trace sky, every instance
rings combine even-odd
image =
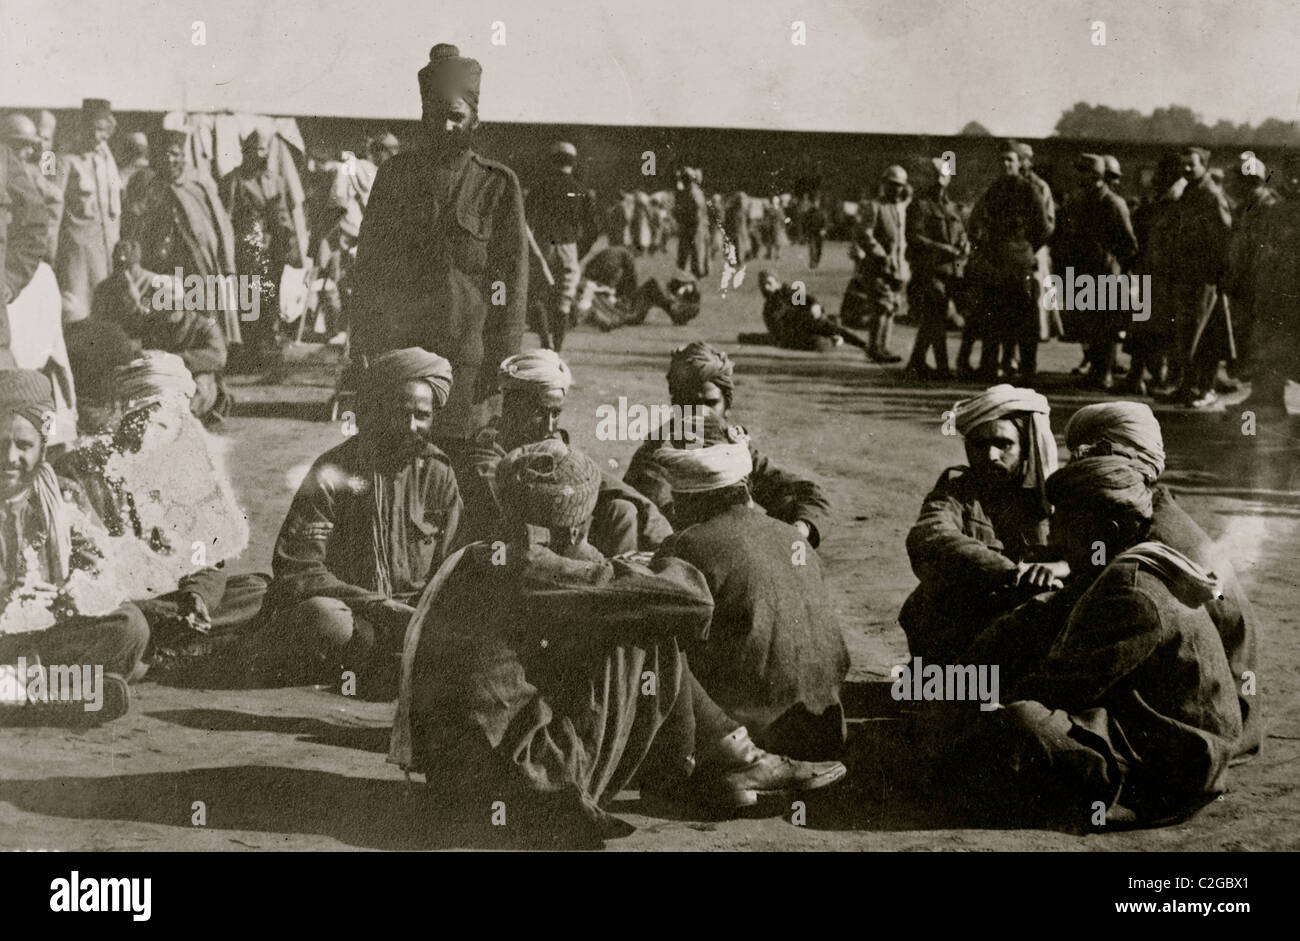
[[[1079,100],[1148,112],[1158,106],[1184,103],[1209,123],[1300,119],[1300,3],[1295,0],[856,0],[348,0],[0,0],[0,107],[76,107],[84,96],[105,97],[119,110],[220,109],[398,119],[419,117],[416,75],[434,42],[452,41],[484,64],[480,116],[486,121],[740,127],[859,132],[954,133],[973,119],[998,135],[1048,136],[1062,112]],[[202,22],[207,44],[194,45],[195,22]],[[1105,45],[1095,45],[1096,22],[1104,23]],[[797,23],[803,23],[805,44],[795,44]]]

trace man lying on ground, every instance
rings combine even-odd
[[[487,828],[495,807],[512,833],[557,840],[565,836],[587,844],[630,831],[604,808],[639,772],[643,790],[681,788],[719,807],[732,809],[756,803],[761,795],[813,790],[831,784],[846,773],[838,761],[809,765],[759,750],[743,727],[717,706],[691,674],[679,644],[706,632],[713,607],[703,575],[680,560],[661,560],[652,568],[603,558],[586,540],[601,481],[596,462],[554,438],[511,452],[498,467],[495,486],[511,532],[504,550],[479,542],[463,549],[440,569],[422,600],[407,638],[390,760],[422,773],[441,807],[453,807]],[[548,530],[549,546],[537,545],[528,534],[530,525]]]
[[[806,351],[827,352],[845,343],[867,351],[868,342],[852,331],[840,325],[838,318],[825,312],[823,306],[801,286],[783,283],[776,274],[765,270],[759,274],[759,286],[764,299],[762,315],[770,342],[787,349]]]
[[[470,451],[470,465],[457,473],[465,506],[458,543],[463,544],[497,536],[501,527],[501,512],[494,490],[495,469],[508,451],[549,438],[558,438],[569,444],[569,434],[558,425],[572,377],[569,366],[552,350],[540,349],[509,357],[500,366],[499,373],[502,396],[502,416],[474,435]],[[634,551],[653,551],[671,531],[671,527],[651,500],[603,470],[589,542],[608,558]]]
[[[815,549],[826,536],[830,522],[830,503],[818,484],[777,467],[758,451],[751,438],[749,446],[753,469],[750,479],[751,494],[755,503],[776,519],[791,524]],[[733,364],[726,353],[698,340],[673,352],[667,376],[671,404],[682,408],[699,407],[714,413],[718,421],[725,425],[734,394]],[[624,481],[652,500],[671,523],[674,515],[671,483],[655,459],[655,452],[673,437],[670,423],[666,423],[637,449],[624,476]]]
[[[639,279],[635,258],[631,251],[619,245],[602,250],[591,258],[584,267],[577,294],[576,311],[578,316],[589,320],[605,331],[621,326],[642,324],[651,309],[658,308],[664,311],[675,325],[681,326],[693,320],[700,312],[700,296],[695,281],[672,279],[666,290],[655,277],[647,278],[643,283]]]
[[[344,669],[355,674],[359,692],[389,699],[404,634],[414,602],[453,544],[462,506],[454,474],[446,456],[429,442],[437,411],[445,406],[452,384],[451,366],[446,359],[420,348],[406,348],[376,356],[362,376],[356,403],[358,432],[317,459],[295,495],[275,545],[272,580],[262,609],[261,657],[272,666],[294,660],[336,680]]]
[[[50,417],[56,407],[49,379],[29,370],[0,370],[0,663],[17,671],[21,657],[28,667],[28,676],[9,675],[30,697],[38,671],[48,680],[56,667],[102,670],[99,710],[85,711],[86,702],[64,703],[90,721],[108,721],[127,713],[130,701],[128,681],[144,673],[140,662],[150,634],[143,614],[131,603],[119,603],[124,595],[116,586],[110,558],[105,557],[105,534],[76,484],[58,478],[45,458]]]
[[[1057,467],[1057,448],[1049,423],[1050,408],[1045,397],[1035,391],[1003,384],[954,405],[955,430],[963,436],[968,465],[947,468],[924,501],[918,520],[907,536],[907,551],[919,583],[898,614],[913,656],[941,663],[954,663],[963,650],[997,615],[1011,610],[1030,594],[1058,586],[1067,569],[1047,548],[1049,508],[1045,496],[1045,480]]]
[[[1187,817],[1224,790],[1228,766],[1243,732],[1234,679],[1207,604],[1219,595],[1216,577],[1170,546],[1151,539],[1153,503],[1149,484],[1126,457],[1102,456],[1075,460],[1048,479],[1047,492],[1055,507],[1052,539],[1062,544],[1074,578],[1087,585],[1039,671],[1004,686],[1009,706],[989,713],[967,712],[968,725],[949,742],[944,766],[934,777],[941,787],[951,785],[951,800],[1021,825],[1062,824],[1081,828],[1126,823],[1157,825]]]
[[[1248,693],[1247,673],[1255,674],[1257,652],[1256,617],[1232,564],[1217,551],[1207,533],[1176,503],[1172,492],[1158,481],[1166,465],[1161,427],[1148,405],[1120,401],[1086,406],[1075,413],[1066,425],[1065,440],[1073,458],[1111,454],[1127,458],[1152,488],[1152,519],[1148,538],[1168,545],[1219,577],[1223,598],[1211,598],[1204,604],[1219,633],[1237,689],[1243,729],[1233,760],[1242,762],[1257,755],[1262,741],[1262,726],[1256,695]]]
[[[660,448],[655,456],[672,483],[679,530],[663,543],[656,558],[678,558],[703,572],[714,600],[713,616],[706,639],[686,644],[692,670],[707,692],[727,714],[744,724],[759,747],[800,758],[823,758],[841,753],[846,729],[839,691],[849,669],[849,655],[823,579],[820,560],[793,529],[753,505],[747,483],[752,466],[747,439],[736,429],[725,429],[713,419],[701,430],[707,447]]]

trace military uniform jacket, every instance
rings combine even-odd
[[[417,345],[446,357],[453,366],[453,385],[447,405],[439,417],[439,435],[463,439],[490,417],[484,403],[496,393],[496,368],[503,359],[518,352],[525,322],[528,270],[528,250],[522,196],[516,176],[509,168],[468,151],[448,158],[424,150],[400,153],[385,163],[377,174],[361,229],[354,278],[353,340],[361,353],[370,354]]]

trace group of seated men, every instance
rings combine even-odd
[[[504,800],[521,828],[601,839],[628,831],[607,807],[624,786],[735,811],[764,797],[816,790],[842,779],[846,725],[840,695],[850,662],[816,551],[830,524],[830,506],[818,485],[773,466],[741,426],[727,424],[736,386],[731,359],[705,343],[674,351],[667,375],[670,400],[694,419],[657,429],[637,450],[621,482],[572,445],[559,423],[573,374],[556,353],[537,349],[501,363],[502,414],[451,456],[434,445],[437,417],[456,381],[445,358],[415,347],[371,359],[358,384],[356,434],[317,458],[296,493],[276,541],[269,588],[201,590],[202,575],[222,579],[220,567],[201,567],[161,599],[108,598],[91,617],[72,604],[52,627],[0,635],[0,664],[28,651],[45,662],[96,662],[114,677],[115,715],[128,704],[127,685],[170,645],[161,625],[211,629],[216,609],[260,604],[248,642],[250,667],[335,684],[350,676],[367,697],[398,700],[389,757],[473,817]],[[1059,469],[1046,399],[1034,391],[999,385],[955,406],[969,464],[944,471],[906,542],[920,584],[899,615],[913,655],[939,664],[999,664],[1005,707],[918,713],[920,750],[906,759],[933,787],[948,787],[973,808],[1078,822],[1104,807],[1106,822],[1154,823],[1186,815],[1224,789],[1227,765],[1257,752],[1261,735],[1254,699],[1255,621],[1235,575],[1158,479],[1165,465],[1160,428],[1147,406],[1119,401],[1080,409],[1065,430],[1073,461]],[[78,505],[82,521],[117,519],[118,534],[167,555],[157,533],[133,524],[129,501],[82,447],[62,478],[44,459],[49,387],[38,374],[0,372],[0,578],[7,602],[63,599],[79,566],[91,579],[110,557],[63,510]],[[189,375],[173,356],[126,370],[135,387],[115,437],[138,435],[160,403],[194,395]],[[86,479],[106,495],[94,504],[68,475]]]

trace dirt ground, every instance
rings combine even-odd
[[[906,659],[906,643],[895,616],[914,583],[902,545],[922,498],[943,468],[963,460],[959,441],[941,434],[941,413],[976,386],[919,386],[902,383],[897,369],[872,365],[850,347],[825,356],[737,344],[737,333],[762,330],[756,271],[765,264],[751,261],[746,282],[723,297],[711,281],[700,318],[681,329],[655,311],[644,326],[601,334],[586,326],[571,336],[564,351],[578,379],[563,421],[575,443],[621,472],[635,445],[595,440],[596,406],[603,402],[664,400],[667,354],[673,346],[699,338],[729,349],[737,359],[738,389],[734,413],[776,463],[806,472],[826,485],[837,517],[820,550],[853,657],[849,702],[854,726],[856,785],[808,802],[806,826],[785,817],[708,821],[650,815],[630,791],[614,807],[640,829],[610,850],[826,849],[841,850],[1272,850],[1300,848],[1300,614],[1300,395],[1292,397],[1290,426],[1259,425],[1257,436],[1243,436],[1238,413],[1196,414],[1159,406],[1169,457],[1168,483],[1233,560],[1255,606],[1260,626],[1259,689],[1268,726],[1264,752],[1254,763],[1233,770],[1229,792],[1187,824],[1151,831],[1075,835],[1041,830],[952,829],[908,810],[909,778],[903,769],[868,782],[872,743],[891,726],[877,718],[890,665]],[[325,689],[201,690],[170,688],[146,681],[137,687],[131,714],[100,729],[0,728],[0,848],[117,850],[402,849],[455,845],[398,769],[384,762],[392,705],[360,702]],[[226,426],[232,474],[251,519],[254,540],[234,571],[269,571],[271,546],[295,486],[313,457],[340,441],[340,425],[319,420],[333,385],[327,369],[298,369],[282,386],[240,386],[240,411]],[[849,271],[844,245],[830,245],[821,270],[808,272],[805,249],[794,245],[772,266],[787,280],[800,278],[835,311]],[[1053,343],[1042,348],[1041,360],[1058,435],[1072,411],[1095,398],[1070,387],[1068,372],[1079,361],[1078,346]],[[661,255],[642,271],[665,276],[670,268]],[[910,349],[912,330],[900,328],[895,344]]]

